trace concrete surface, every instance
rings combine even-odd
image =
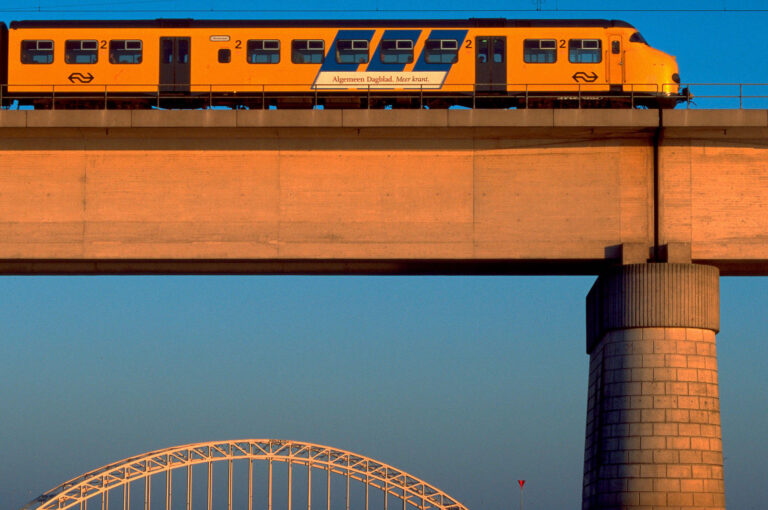
[[[588,299],[588,329],[600,335],[590,348],[590,367],[584,473],[583,510],[634,510],[645,509],[712,510],[725,508],[715,332],[719,325],[718,274],[714,267],[682,264],[644,264],[615,269],[599,278]]]
[[[462,109],[448,110],[364,110],[46,110],[0,111],[0,127],[145,127],[383,127],[387,126],[410,127],[417,126],[450,127],[462,126],[475,127],[620,127],[643,128],[660,126],[670,128],[735,128],[768,127],[768,110],[629,110],[589,109],[471,110]]]
[[[717,266],[723,274],[768,274],[768,171],[768,113],[764,110],[667,111],[635,110],[312,110],[72,111],[0,111],[0,273],[288,273],[529,274],[596,274],[612,264],[656,260],[695,261]],[[660,139],[657,179],[654,164],[654,138]]]

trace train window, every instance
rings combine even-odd
[[[476,50],[478,63],[483,64],[488,62],[489,38],[478,38],[476,44],[477,46]]]
[[[477,43],[476,51],[478,63],[483,64],[488,62],[499,63],[505,62],[506,38],[502,37],[487,38],[483,37],[477,39],[476,45]]]
[[[621,50],[620,49],[620,41],[616,40],[612,41],[611,42],[611,50],[612,54],[620,54]]]
[[[648,44],[644,37],[638,32],[634,32],[630,37],[629,42],[637,42],[642,43],[648,45]]]
[[[221,63],[230,63],[231,61],[231,50],[229,49],[219,49],[218,52],[218,62]]]
[[[413,50],[413,40],[402,40],[386,39],[381,41],[380,59],[382,63],[393,64],[403,64],[412,63],[414,59]]]
[[[69,64],[94,64],[98,62],[98,40],[67,40],[65,43],[65,62]]]
[[[322,63],[324,60],[324,40],[292,40],[292,62],[302,64],[311,64]]]
[[[162,38],[161,41],[161,59],[160,59],[163,64],[173,64],[174,51],[173,46],[174,46],[173,39],[169,38]]]
[[[529,63],[555,63],[557,60],[557,43],[555,39],[526,39],[524,42],[524,62]]]
[[[23,40],[21,43],[21,62],[25,64],[49,64],[53,63],[54,42],[50,40]]]
[[[425,44],[425,59],[426,63],[433,64],[454,63],[458,61],[458,41],[454,39],[428,39]]]
[[[601,40],[595,39],[571,39],[569,42],[569,61],[573,63],[599,63],[602,59]]]
[[[109,47],[109,59],[111,64],[142,64],[143,46],[141,40],[111,40]]]
[[[497,37],[498,38],[494,38],[493,47],[493,63],[503,63],[505,60],[505,53],[506,39]]]
[[[366,40],[338,40],[336,44],[336,59],[337,63],[350,64],[356,64],[367,63],[369,60],[369,42]]]
[[[247,40],[247,62],[253,64],[275,64],[280,62],[280,40]]]
[[[190,55],[190,42],[188,38],[177,38],[177,48],[176,57],[177,63],[184,64],[188,64]]]

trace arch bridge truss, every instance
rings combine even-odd
[[[388,510],[388,497],[395,497],[402,506],[402,510],[467,510],[465,506],[439,489],[418,478],[391,466],[364,456],[327,446],[287,440],[265,439],[250,439],[199,443],[179,446],[154,451],[124,459],[83,474],[48,491],[24,506],[22,510],[62,510],[74,508],[81,510],[95,509],[110,510],[109,495],[115,492],[123,494],[115,498],[123,510],[132,510],[130,499],[132,482],[143,482],[144,510],[152,510],[151,487],[152,479],[165,474],[164,510],[172,510],[172,492],[174,471],[186,476],[185,510],[192,510],[193,488],[193,466],[207,465],[207,510],[212,510],[213,463],[227,464],[227,510],[233,510],[233,466],[236,460],[247,463],[247,510],[254,509],[254,460],[267,461],[266,510],[273,510],[273,462],[287,463],[287,510],[292,510],[293,465],[306,466],[307,510],[312,510],[312,472],[317,469],[326,473],[325,510],[331,510],[331,475],[337,475],[346,480],[345,509],[350,510],[350,480],[363,483],[365,495],[364,509],[369,510],[369,487],[383,492],[384,510]],[[360,508],[362,504],[355,503],[353,508]]]

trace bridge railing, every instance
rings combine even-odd
[[[189,84],[190,92],[169,92],[180,85],[134,84],[127,85],[55,84],[26,84],[0,85],[0,109],[37,109],[84,108],[95,109],[150,108],[244,108],[253,109],[290,108],[444,108],[448,107],[479,108],[526,108],[547,107],[570,108],[619,107],[634,108],[640,107],[725,108],[735,109],[768,108],[768,83],[704,83],[664,84],[634,83],[624,84],[621,91],[611,91],[606,84],[577,83],[541,84],[536,83],[412,85],[405,89],[384,88],[380,85],[367,85],[350,88],[313,87],[308,91],[297,92],[298,88],[306,88],[306,84],[287,83],[275,84]]]

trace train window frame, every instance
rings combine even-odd
[[[92,39],[76,39],[74,40],[65,40],[65,63],[69,64],[84,65],[90,65],[98,63],[98,56],[99,44],[98,40]],[[88,61],[78,61],[77,57],[84,55],[89,57]],[[89,43],[90,47],[86,48],[84,43]]]
[[[38,65],[46,65],[53,64],[55,47],[53,40],[38,40],[32,39],[30,40],[22,40],[20,46],[21,53],[20,56],[20,60],[22,64]],[[38,57],[45,57],[45,60],[38,59]],[[31,47],[30,43],[34,43],[34,48]]]
[[[231,63],[231,50],[228,48],[220,48],[217,53],[217,59],[219,63],[221,63],[226,64]]]
[[[523,59],[525,63],[534,64],[553,64],[557,62],[557,39],[523,39]],[[540,57],[546,57],[542,61]]]
[[[459,47],[459,41],[456,39],[427,39],[424,44],[424,61],[428,64],[452,64],[458,62],[459,57],[458,53]],[[438,61],[433,61],[436,57]]]
[[[291,45],[291,61],[295,64],[322,64],[325,59],[325,41],[321,39],[293,39]],[[305,57],[310,57],[308,62]]]
[[[380,45],[380,59],[383,64],[409,64],[414,62],[414,44],[413,40],[407,39],[382,39]],[[392,43],[393,43],[392,47],[387,47]],[[394,57],[394,59],[390,59],[390,57]]]
[[[602,62],[602,39],[569,39],[568,46],[568,58],[570,63],[587,64],[598,64]]]
[[[250,64],[278,64],[281,59],[281,47],[280,40],[274,39],[248,39],[246,45],[246,61]]]
[[[109,43],[109,63],[117,65],[138,65],[143,63],[143,44],[142,40],[136,39],[112,39]],[[123,56],[130,57],[133,61],[120,61]]]
[[[336,62],[340,64],[349,64],[351,65],[368,63],[370,59],[369,44],[369,40],[359,39],[340,39],[336,41]],[[352,57],[352,61],[347,61],[341,57],[348,55]],[[345,46],[349,42],[349,48],[342,48],[341,45]]]

